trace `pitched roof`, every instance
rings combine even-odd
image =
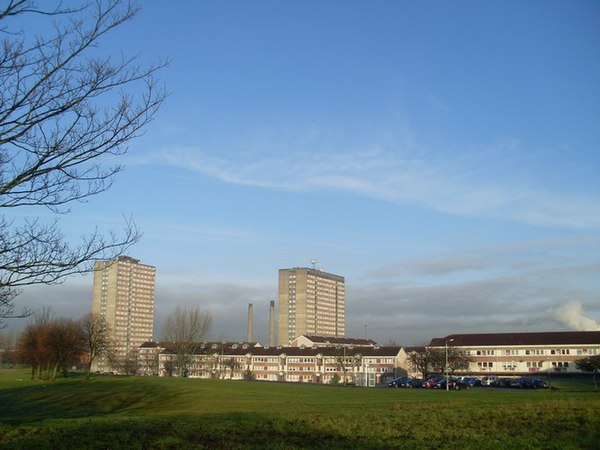
[[[338,357],[343,355],[347,357],[351,357],[357,355],[368,357],[395,357],[400,351],[401,347],[397,346],[367,347],[363,346],[349,347],[284,347],[280,346],[274,347],[257,347],[228,343],[223,346],[222,343],[197,343],[192,354],[199,355],[212,355],[221,353],[225,356],[244,356],[249,354],[253,356],[280,356],[285,354],[287,356],[315,356],[319,355],[331,357],[333,356]],[[171,343],[165,342],[158,343],[145,343],[140,347],[159,347],[163,354],[169,354],[174,352]]]
[[[316,344],[346,345],[376,346],[378,344],[374,341],[369,339],[354,338],[342,337],[325,336],[311,335],[303,335],[299,337],[304,337]]]
[[[493,333],[471,334],[454,334],[439,338],[433,338],[428,346],[441,347],[446,345],[446,341],[450,346],[504,346],[511,345],[515,346],[536,345],[600,345],[600,331],[570,331],[566,332],[542,332],[520,333]]]
[[[425,347],[423,346],[412,346],[410,347],[404,347],[404,351],[407,353],[414,352],[421,352],[425,351]]]

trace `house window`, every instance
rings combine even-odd
[[[529,361],[528,363],[527,361],[527,368],[541,368],[543,363],[542,362],[538,362],[532,361],[534,362]]]

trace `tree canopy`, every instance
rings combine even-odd
[[[588,372],[593,372],[593,377],[595,389],[598,389],[597,381],[597,377],[600,372],[600,355],[595,355],[576,361],[576,367],[580,370]]]

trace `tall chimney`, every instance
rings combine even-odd
[[[247,329],[247,342],[253,342],[253,304],[249,303],[251,304],[248,304],[248,310]]]
[[[275,346],[275,302],[270,300],[269,326],[269,346]]]

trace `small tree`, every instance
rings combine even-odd
[[[31,365],[32,370],[31,374],[33,379],[37,371],[39,379],[43,377],[50,380],[54,380],[60,370],[66,375],[68,368],[79,361],[81,354],[81,346],[80,331],[77,323],[71,319],[65,318],[55,319],[51,308],[46,307],[34,314],[32,319],[20,336],[18,344],[17,354],[20,362]]]
[[[342,372],[343,376],[343,383],[346,384],[348,383],[348,379],[347,374],[353,366],[353,362],[349,361],[347,355],[347,351],[346,347],[338,347],[337,349],[336,362],[337,368]]]
[[[245,370],[243,374],[243,379],[246,381],[254,381],[255,379],[255,375],[249,368]]]
[[[159,375],[159,353],[157,349],[157,351],[145,352],[140,354],[138,360],[139,368],[142,373],[149,375]]]
[[[407,354],[408,362],[411,366],[412,372],[416,372],[420,373],[423,378],[427,378],[431,369],[432,362],[433,358],[432,355],[427,348],[423,347],[416,350],[412,350]]]
[[[168,342],[176,356],[176,363],[179,376],[183,376],[191,357],[199,343],[207,337],[212,327],[212,315],[208,312],[201,311],[198,307],[190,308],[182,308],[177,306],[175,311],[167,318],[164,328],[164,340]]]
[[[49,325],[56,318],[51,306],[46,306],[36,311],[33,315],[19,339],[17,354],[17,358],[21,363],[30,364],[32,369],[31,376],[33,380],[37,370],[38,378],[41,378],[44,367],[48,368],[48,351],[46,347],[47,337],[49,330]]]
[[[598,390],[597,377],[600,372],[600,355],[597,355],[576,361],[576,367],[580,370],[588,372],[593,372],[593,378],[595,389]]]
[[[87,313],[80,321],[81,338],[82,346],[82,350],[87,353],[86,376],[86,380],[89,380],[93,363],[98,359],[102,358],[110,362],[114,359],[114,345],[111,336],[110,329],[104,317],[98,314],[92,313]]]
[[[47,325],[41,324],[29,323],[21,334],[18,342],[17,351],[17,357],[18,361],[31,366],[31,379],[34,380],[37,371],[39,377],[41,377],[41,371],[47,360],[47,353],[45,347],[46,334],[48,330]]]
[[[52,366],[52,371],[47,377],[54,381],[60,369],[66,377],[69,367],[75,364],[79,361],[82,351],[82,346],[81,331],[78,323],[72,319],[62,318],[54,321],[49,324],[46,336],[45,348],[48,353],[47,357]]]
[[[443,374],[447,373],[452,374],[460,370],[466,370],[469,366],[470,359],[461,352],[457,348],[448,346],[447,348],[428,348],[427,351],[429,354],[429,362],[431,367],[436,371]]]
[[[238,363],[235,359],[236,358],[229,358],[224,361],[224,365],[228,370],[229,368],[230,375],[230,379],[233,379],[234,371],[240,369],[241,366]]]

